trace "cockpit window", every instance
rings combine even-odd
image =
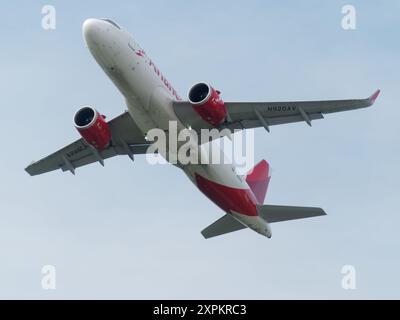
[[[109,19],[100,19],[107,22],[115,26],[116,28],[121,29],[115,22]]]

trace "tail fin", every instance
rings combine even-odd
[[[262,160],[254,167],[246,177],[246,181],[250,188],[254,194],[259,204],[263,204],[264,202],[269,183],[270,179],[270,168],[269,164],[266,160]]]

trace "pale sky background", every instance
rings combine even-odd
[[[400,298],[400,217],[399,202],[400,180],[400,108],[398,104],[400,77],[400,1],[394,1],[221,1],[171,1],[1,1],[1,118],[2,153],[0,173],[0,298],[26,298],[197,299],[358,298]],[[96,164],[77,170],[77,175],[59,172],[31,178],[24,170],[25,166],[78,138],[72,122],[73,113],[82,105],[92,104],[111,118],[125,110],[122,97],[91,56],[82,39],[81,28],[83,21],[90,17],[109,17],[129,30],[183,97],[192,83],[206,80],[222,91],[224,100],[258,101],[357,98],[367,97],[379,88],[383,91],[375,106],[369,109],[331,115],[309,127],[303,123],[273,127],[270,135],[260,128],[256,130],[256,160],[267,159],[274,169],[266,202],[273,204],[322,206],[328,213],[327,217],[272,225],[273,236],[270,240],[247,230],[205,241],[199,232],[224,214],[202,195],[182,172],[171,166],[149,166],[142,155],[133,164],[127,156],[108,160],[105,169]],[[357,31],[344,31],[341,27],[341,6],[351,3],[357,9]],[[41,7],[46,4],[55,5],[57,12],[57,27],[54,32],[41,29]],[[57,290],[45,292],[41,287],[41,267],[49,264],[57,268]],[[356,269],[356,290],[342,290],[342,265],[353,265]]]

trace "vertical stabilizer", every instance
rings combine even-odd
[[[266,160],[262,160],[250,171],[246,178],[247,183],[254,194],[259,204],[263,204],[264,202],[270,179],[270,165]]]

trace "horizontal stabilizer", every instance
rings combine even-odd
[[[259,215],[269,223],[272,223],[284,221],[299,219],[321,216],[327,215],[326,214],[323,209],[319,208],[311,207],[306,207],[284,206],[267,205],[257,206]]]
[[[227,214],[206,228],[201,232],[203,236],[207,239],[213,237],[240,230],[246,228],[246,227],[232,216],[229,214]]]

